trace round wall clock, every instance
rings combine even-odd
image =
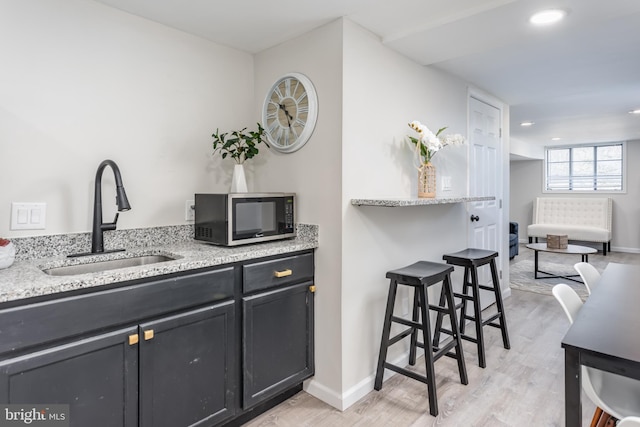
[[[267,93],[262,110],[262,119],[268,140],[272,148],[283,153],[291,153],[301,148],[310,138],[316,125],[318,110],[317,94],[311,80],[303,74],[297,73],[290,73],[283,76],[276,81]]]

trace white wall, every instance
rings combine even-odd
[[[89,231],[91,227],[94,176],[99,162],[110,157],[119,165],[132,210],[120,215],[119,229],[184,224],[184,203],[199,191],[225,191],[230,183],[229,164],[220,169],[220,160],[211,158],[211,134],[218,126],[222,129],[243,127],[253,123],[253,60],[251,56],[87,0],[1,0],[0,37],[3,41],[0,76],[0,235],[5,237]],[[47,229],[34,231],[9,231],[11,201],[47,203]],[[115,209],[112,172],[106,169],[103,196],[106,220],[110,220]]]
[[[290,154],[277,154],[271,151],[255,159],[255,174],[254,187],[256,191],[292,191],[298,194],[298,222],[319,225],[319,247],[316,252],[315,274],[316,282],[315,343],[316,373],[313,379],[311,392],[330,402],[334,402],[340,398],[342,368],[341,321],[341,277],[342,263],[341,232],[341,212],[340,205],[342,172],[341,139],[342,117],[342,27],[340,21],[336,21],[295,39],[255,55],[255,116],[259,117],[260,108],[268,90],[278,77],[289,72],[301,72],[311,79],[317,91],[319,106],[318,121],[312,137],[300,150]]]
[[[627,194],[591,194],[581,195],[581,197],[613,197],[613,229],[611,245],[613,250],[628,252],[640,252],[640,224],[637,220],[640,216],[640,203],[638,203],[638,189],[640,185],[640,169],[636,166],[640,160],[640,140],[627,142]],[[519,237],[521,241],[527,241],[527,225],[531,224],[532,216],[533,200],[537,197],[551,197],[555,195],[542,192],[544,168],[543,160],[533,160],[529,161],[514,161],[510,162],[511,176],[511,192],[510,219],[519,223],[520,227]],[[600,244],[592,244],[595,248],[602,249]],[[557,197],[566,197],[568,194],[558,194]]]
[[[412,132],[406,123],[417,118],[432,129],[449,125],[449,132],[466,134],[468,87],[465,82],[431,68],[418,65],[383,45],[378,37],[345,19],[344,53],[343,168],[342,204],[343,214],[342,232],[343,250],[342,293],[343,403],[346,407],[372,389],[379,349],[383,318],[389,283],[385,276],[387,271],[421,260],[442,261],[442,254],[466,248],[467,226],[466,206],[462,204],[401,208],[355,207],[350,204],[350,198],[416,197],[417,173],[413,165],[412,153],[405,141]],[[434,158],[439,175],[449,174],[454,177],[454,194],[466,195],[466,173],[467,169],[466,146],[459,151],[444,149]],[[405,290],[399,299],[397,313],[408,313],[408,294]],[[406,347],[399,344],[390,353],[390,359],[397,358]],[[431,289],[430,298],[437,298],[439,286]],[[453,279],[461,282],[461,277],[456,274]]]

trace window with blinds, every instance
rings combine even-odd
[[[624,188],[623,174],[624,168],[624,157],[625,147],[623,142],[569,146],[559,147],[561,146],[546,147],[545,154],[545,192],[622,192]]]

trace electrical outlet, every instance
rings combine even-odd
[[[443,176],[442,179],[442,191],[451,191],[451,190],[452,182],[451,184],[452,179],[451,176]]]
[[[185,203],[185,220],[188,221],[194,221],[195,219],[195,204],[194,200],[187,200]]]

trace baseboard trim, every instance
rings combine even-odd
[[[634,253],[640,253],[640,248],[628,248],[624,247],[612,246],[611,249],[612,252]]]
[[[342,411],[342,399],[339,393],[322,384],[314,378],[304,383],[304,391],[333,407],[337,409]]]
[[[321,384],[317,380],[312,379],[307,383],[305,383],[304,390],[308,393],[339,410],[344,411],[364,397],[369,393],[374,390],[375,376],[375,372],[341,394]],[[408,351],[391,362],[396,365],[403,366],[408,365],[409,355]],[[386,369],[383,379],[383,383],[396,374],[395,372]]]
[[[510,287],[505,288],[507,289],[502,289],[501,287],[501,291],[503,299],[506,298],[510,297],[512,292],[510,291],[512,291]]]

